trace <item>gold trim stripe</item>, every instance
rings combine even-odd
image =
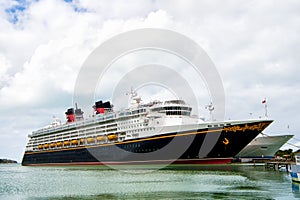
[[[25,152],[25,154],[34,154],[52,152],[62,151],[71,150],[82,149],[89,148],[93,148],[101,146],[109,146],[121,144],[133,143],[136,142],[153,140],[157,139],[174,137],[190,135],[202,134],[212,132],[222,131],[224,129],[216,129],[214,130],[208,130],[197,132],[190,132],[186,133],[169,135],[165,136],[161,136],[150,138],[145,138],[134,140],[127,141],[123,142],[119,142],[106,144],[102,144],[90,146],[85,146],[70,148],[59,149],[53,150],[48,150],[40,152]]]

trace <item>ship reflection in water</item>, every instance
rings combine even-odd
[[[101,166],[91,166],[29,167],[23,167],[17,164],[10,164],[8,165],[0,165],[0,199],[90,199],[194,199],[280,199],[284,200],[289,199],[296,199],[299,193],[293,193],[291,189],[291,181],[288,173],[280,172],[272,170],[266,170],[264,166],[254,166],[233,164],[227,165],[192,165],[186,170],[186,166],[178,169],[177,165],[171,165],[161,170],[152,170],[138,169],[125,171],[105,169]],[[299,185],[293,186],[299,192]]]

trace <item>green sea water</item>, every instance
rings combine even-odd
[[[99,166],[83,167],[25,167],[18,164],[4,164],[0,166],[0,199],[110,199],[291,199],[300,198],[298,193],[299,189],[299,185],[292,184],[291,180],[288,173],[265,169],[264,166],[229,165],[211,166],[184,166],[172,165],[160,170],[148,169],[147,167],[143,167],[136,169],[127,168],[120,170],[111,169]]]

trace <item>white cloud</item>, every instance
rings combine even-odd
[[[6,83],[7,84],[8,83],[10,78],[8,74],[7,73],[8,69],[11,67],[11,63],[2,55],[0,53],[0,89],[4,87]]]
[[[91,0],[87,1],[83,0],[75,0],[74,5],[78,8],[80,8],[88,11],[94,13],[102,19],[105,20],[109,19],[110,20],[118,19],[139,18],[141,17],[144,18],[148,15],[149,12],[153,11],[153,3],[152,1],[144,0],[130,0],[129,2],[125,2],[117,0],[111,0],[109,4],[104,0]]]
[[[279,134],[284,132],[288,123],[295,131],[300,128],[296,106],[300,104],[299,52],[300,48],[300,17],[299,13],[300,5],[299,1],[252,1],[240,3],[236,1],[188,1],[184,0],[176,1],[159,1],[137,0],[130,3],[116,0],[110,1],[86,0],[78,0],[68,3],[61,0],[41,0],[39,1],[27,1],[24,11],[18,10],[13,15],[6,10],[21,3],[14,1],[0,1],[0,113],[0,118],[2,126],[0,135],[1,141],[0,152],[8,152],[2,150],[3,140],[7,144],[4,148],[9,148],[9,144],[14,144],[18,141],[19,148],[13,150],[12,157],[18,158],[23,154],[20,150],[25,145],[24,140],[17,141],[17,137],[24,138],[28,132],[50,120],[45,116],[54,114],[63,117],[64,109],[72,103],[72,93],[77,74],[82,64],[91,51],[108,38],[125,31],[145,27],[154,27],[171,29],[186,35],[197,42],[205,49],[216,65],[224,82],[225,87],[227,111],[227,118],[247,118],[251,112],[256,115],[263,115],[263,108],[260,102],[262,98],[267,97],[269,104],[269,111],[276,121],[268,130],[272,133]],[[26,127],[15,122],[17,115],[29,121]],[[21,113],[9,112],[16,108],[20,109]],[[8,137],[13,131],[16,137]],[[11,20],[17,17],[15,23]]]

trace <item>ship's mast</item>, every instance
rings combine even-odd
[[[140,104],[142,100],[141,101],[141,97],[139,97],[136,91],[136,90],[133,89],[133,87],[131,87],[131,91],[127,92],[126,95],[129,95],[131,99],[131,103],[132,107],[138,107]]]
[[[78,107],[77,103],[75,103],[75,121],[79,121],[83,120],[83,114],[84,112],[79,108]]]
[[[265,118],[268,119],[267,105],[267,101],[265,97],[263,101],[262,99],[262,104],[264,104],[265,114]]]
[[[211,103],[206,106],[205,105],[205,109],[208,109],[210,114],[210,121],[213,121],[213,113],[214,107],[212,102],[209,102]]]
[[[267,103],[265,103],[265,116],[267,120],[268,118],[268,114],[267,107]]]

